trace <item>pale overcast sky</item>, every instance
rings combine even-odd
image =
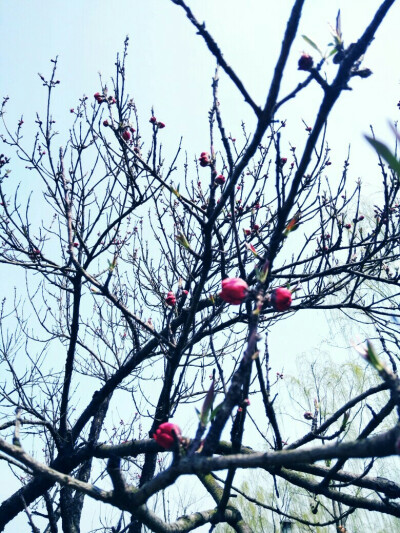
[[[181,9],[168,0],[120,0],[113,2],[102,0],[2,0],[0,22],[1,47],[0,52],[0,96],[10,96],[7,121],[15,125],[22,113],[26,124],[25,139],[34,131],[35,112],[45,110],[45,94],[37,73],[49,74],[51,67],[50,59],[58,55],[60,84],[55,92],[54,113],[58,129],[66,135],[73,119],[68,109],[76,106],[78,98],[86,93],[90,98],[99,90],[98,71],[107,80],[113,75],[116,52],[121,51],[126,34],[130,37],[128,63],[128,90],[136,101],[144,130],[153,104],[158,118],[168,125],[163,132],[167,158],[181,138],[190,158],[209,147],[207,114],[211,104],[211,79],[214,73],[215,61]],[[353,89],[342,96],[330,119],[327,138],[332,149],[332,176],[341,171],[348,145],[352,144],[350,180],[354,180],[361,176],[370,184],[369,194],[372,201],[380,180],[374,154],[363,138],[372,122],[379,137],[392,140],[387,120],[397,120],[399,113],[396,105],[400,97],[400,73],[398,67],[400,6],[397,2],[383,23],[367,54],[364,65],[374,72],[367,80],[355,79],[350,83]],[[264,103],[292,1],[238,0],[187,0],[198,18],[204,21],[230,63],[258,105]],[[343,36],[346,46],[358,38],[381,2],[377,0],[308,0],[282,85],[282,97],[305,78],[306,74],[297,70],[297,60],[304,50],[318,59],[318,55],[300,36],[305,33],[324,50],[331,39],[329,24],[334,25],[337,12],[341,7]],[[301,118],[312,124],[322,94],[317,84],[284,107],[278,119],[289,119],[285,137],[300,148],[307,138]],[[226,77],[221,73],[220,98],[222,115],[232,136],[239,137],[241,120],[246,120],[249,132],[254,124],[254,117]],[[287,321],[276,329],[281,349],[289,355],[305,349],[306,345],[297,345],[284,334]],[[300,314],[291,319],[304,337],[316,338],[315,323],[300,318]],[[26,518],[19,517],[5,532],[27,531]],[[15,278],[0,276],[0,287],[4,295],[15,283]],[[331,62],[325,69],[330,80],[337,70]],[[24,181],[23,173],[14,179]],[[26,180],[22,186],[29,190]]]

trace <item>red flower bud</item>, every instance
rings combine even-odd
[[[253,224],[252,228],[253,228],[254,231],[258,231],[260,227],[258,224]]]
[[[246,236],[252,235],[251,234],[251,230],[249,229],[245,229],[243,230],[245,235]]]
[[[170,290],[167,294],[165,301],[167,305],[171,306],[171,307],[175,306],[176,302],[176,298],[173,292],[171,291]]]
[[[189,291],[187,290],[182,290],[182,293],[185,295],[187,295]]]
[[[203,152],[200,154],[199,163],[200,161],[200,166],[204,167],[209,166],[210,162],[211,162],[209,153],[205,152]]]
[[[75,248],[79,248],[79,243],[78,242],[74,242],[73,245]]]
[[[156,117],[154,116],[152,116],[149,121],[150,123],[155,124],[157,121]]]
[[[351,224],[349,223],[347,224],[346,224],[343,226],[347,229],[351,229]]]
[[[222,290],[219,294],[222,300],[230,304],[234,305],[238,305],[243,302],[247,295],[249,288],[247,284],[243,279],[239,278],[227,278],[222,281]]]
[[[74,113],[74,108],[71,108],[70,111],[70,113]]]
[[[290,308],[292,301],[292,295],[291,291],[284,287],[280,287],[272,291],[271,298],[271,304],[275,311],[280,311],[280,312],[288,310]]]
[[[300,58],[298,62],[298,70],[302,70],[309,71],[313,66],[313,59],[310,55],[303,53]]]
[[[109,125],[109,124],[108,120],[104,120],[103,122],[103,126],[108,127]]]
[[[215,183],[218,185],[223,185],[225,183],[226,179],[223,175],[218,175],[215,179]]]
[[[129,141],[131,138],[131,134],[129,130],[124,130],[123,134],[122,132],[122,137],[125,141]]]
[[[97,91],[94,95],[95,100],[99,103],[99,104],[103,102],[103,96],[98,92]]]
[[[286,164],[287,160],[287,158],[286,157],[282,157],[281,159],[280,157],[280,164],[282,167]]]
[[[166,422],[161,424],[153,435],[154,440],[162,447],[167,450],[170,450],[174,447],[176,440],[181,441],[181,432],[180,428],[175,423]]]
[[[161,122],[158,122],[157,125],[159,129],[161,129],[165,128],[166,124],[165,126],[165,123]]]
[[[314,418],[313,414],[310,412],[305,412],[303,415],[304,419],[307,420],[313,420]]]

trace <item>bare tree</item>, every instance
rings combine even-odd
[[[352,87],[352,79],[371,75],[360,63],[381,23],[395,0],[384,0],[360,38],[346,47],[342,39],[339,14],[332,57],[335,73],[331,80],[323,74],[324,58],[316,65],[308,53],[298,59],[305,79],[286,96],[280,89],[291,47],[299,27],[304,0],[294,0],[265,104],[256,103],[222,55],[220,48],[183,0],[173,0],[185,13],[217,62],[209,120],[210,144],[191,161],[179,145],[174,156],[164,157],[161,142],[166,124],[151,115],[152,138],[146,143],[144,126],[125,85],[126,41],[112,86],[102,85],[92,100],[84,96],[72,111],[76,117],[66,147],[58,147],[50,103],[57,83],[55,59],[50,79],[40,76],[49,96],[46,117],[37,116],[38,132],[31,146],[24,143],[22,119],[14,130],[5,120],[6,98],[3,105],[5,155],[1,156],[0,262],[25,273],[26,284],[16,289],[14,302],[3,301],[1,319],[1,457],[21,482],[21,488],[0,504],[0,531],[23,511],[32,531],[56,532],[77,533],[84,518],[84,502],[91,499],[119,510],[102,530],[136,533],[143,530],[184,532],[225,522],[237,532],[252,531],[231,497],[236,473],[242,469],[256,468],[316,495],[323,495],[341,508],[332,522],[339,528],[350,510],[361,508],[399,517],[400,486],[396,482],[347,469],[348,459],[375,459],[398,454],[400,431],[396,423],[386,424],[399,408],[399,383],[397,376],[399,299],[397,262],[399,255],[398,174],[379,158],[382,194],[371,218],[360,211],[361,183],[347,184],[348,159],[336,184],[324,179],[331,162],[324,135],[327,119],[339,97]],[[276,379],[270,375],[269,331],[279,321],[308,309],[340,311],[361,328],[374,327],[376,339],[357,347],[377,371],[382,381],[354,394],[327,416],[321,416],[318,402],[304,417],[311,422],[308,430],[295,426],[291,444],[283,441],[281,428],[286,415],[276,410]],[[320,86],[321,100],[314,124],[305,126],[307,138],[301,151],[292,145],[289,158],[280,149],[287,142],[280,108],[314,83]],[[250,134],[243,126],[243,140],[232,139],[226,132],[218,94],[219,75],[227,76],[255,114],[257,125]],[[207,503],[178,518],[168,516],[166,498],[187,474]],[[13,153],[26,165],[24,171],[35,180],[33,196],[25,197],[9,176]],[[349,432],[349,412],[376,398],[382,405]],[[253,423],[268,445],[268,451],[250,449],[246,436]],[[188,434],[179,427],[195,403],[200,419]],[[312,464],[319,460],[335,461],[324,467]],[[250,402],[257,407],[257,417],[249,408]],[[32,305],[28,315],[22,301]]]

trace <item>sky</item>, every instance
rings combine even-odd
[[[51,69],[50,59],[58,57],[58,80],[54,103],[54,117],[60,133],[60,143],[64,142],[74,117],[69,111],[84,93],[90,97],[100,89],[99,71],[104,81],[113,76],[116,53],[121,51],[126,34],[130,37],[128,61],[128,90],[135,99],[144,129],[154,105],[156,117],[168,126],[163,130],[165,154],[173,154],[181,137],[190,159],[209,147],[207,114],[211,104],[211,81],[215,68],[215,61],[181,9],[169,0],[70,1],[20,0],[0,0],[0,31],[2,42],[0,53],[0,96],[10,96],[6,119],[13,130],[22,114],[25,122],[25,138],[28,144],[34,130],[35,113],[43,114],[45,109],[45,93],[37,73],[47,76]],[[359,176],[367,184],[366,201],[373,203],[380,185],[377,163],[373,152],[363,138],[372,123],[377,137],[394,142],[387,123],[398,119],[397,102],[400,98],[400,73],[396,67],[400,45],[398,26],[400,6],[397,2],[381,26],[363,64],[374,72],[367,80],[356,79],[351,82],[352,90],[343,95],[329,120],[327,138],[331,149],[332,179],[341,173],[343,160],[351,143],[350,179],[355,181]],[[190,6],[218,43],[227,61],[243,81],[246,88],[259,105],[264,104],[292,1],[279,2],[260,0],[187,0]],[[300,37],[304,33],[324,50],[331,37],[329,24],[334,25],[337,12],[341,7],[342,27],[345,46],[357,39],[380,4],[379,0],[307,0],[303,18],[286,70],[281,93],[282,97],[305,78],[305,73],[297,71],[297,61],[303,50],[318,59],[318,54]],[[309,317],[292,317],[292,331],[301,331],[302,335],[285,335],[286,321],[274,329],[274,341],[294,364],[297,355],[309,349],[305,339],[313,338],[316,345],[321,345],[328,331],[326,324],[320,323],[317,334],[311,311]],[[286,138],[301,147],[307,139],[301,119],[312,123],[322,92],[316,85],[290,102],[279,114],[278,119],[287,120]],[[228,131],[239,138],[242,119],[250,132],[255,123],[254,117],[230,81],[221,72],[220,91],[221,110]],[[20,280],[13,271],[1,266],[0,287],[2,294],[8,294]],[[21,183],[22,190],[28,195],[30,185],[22,166],[17,167],[12,179]],[[325,69],[329,80],[334,76],[336,68],[331,62]],[[15,531],[17,520],[5,533]]]

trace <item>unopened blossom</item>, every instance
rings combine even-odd
[[[160,424],[153,436],[154,440],[162,447],[167,450],[170,450],[174,447],[176,440],[181,441],[181,431],[178,425],[168,422]]]
[[[280,312],[288,310],[290,308],[292,301],[292,295],[291,291],[283,287],[279,287],[272,292],[271,297],[271,304],[275,311],[280,311]]]
[[[222,300],[233,305],[238,305],[242,303],[246,297],[249,289],[247,282],[240,278],[227,278],[222,281],[222,290],[219,294]]]
[[[165,301],[169,306],[175,306],[176,302],[176,298],[173,292],[171,291],[170,290],[167,294]]]
[[[129,141],[131,138],[131,132],[127,129],[122,133],[122,137],[125,141]]]
[[[302,70],[309,71],[313,66],[313,59],[310,55],[303,53],[300,58],[298,62],[298,70]]]

